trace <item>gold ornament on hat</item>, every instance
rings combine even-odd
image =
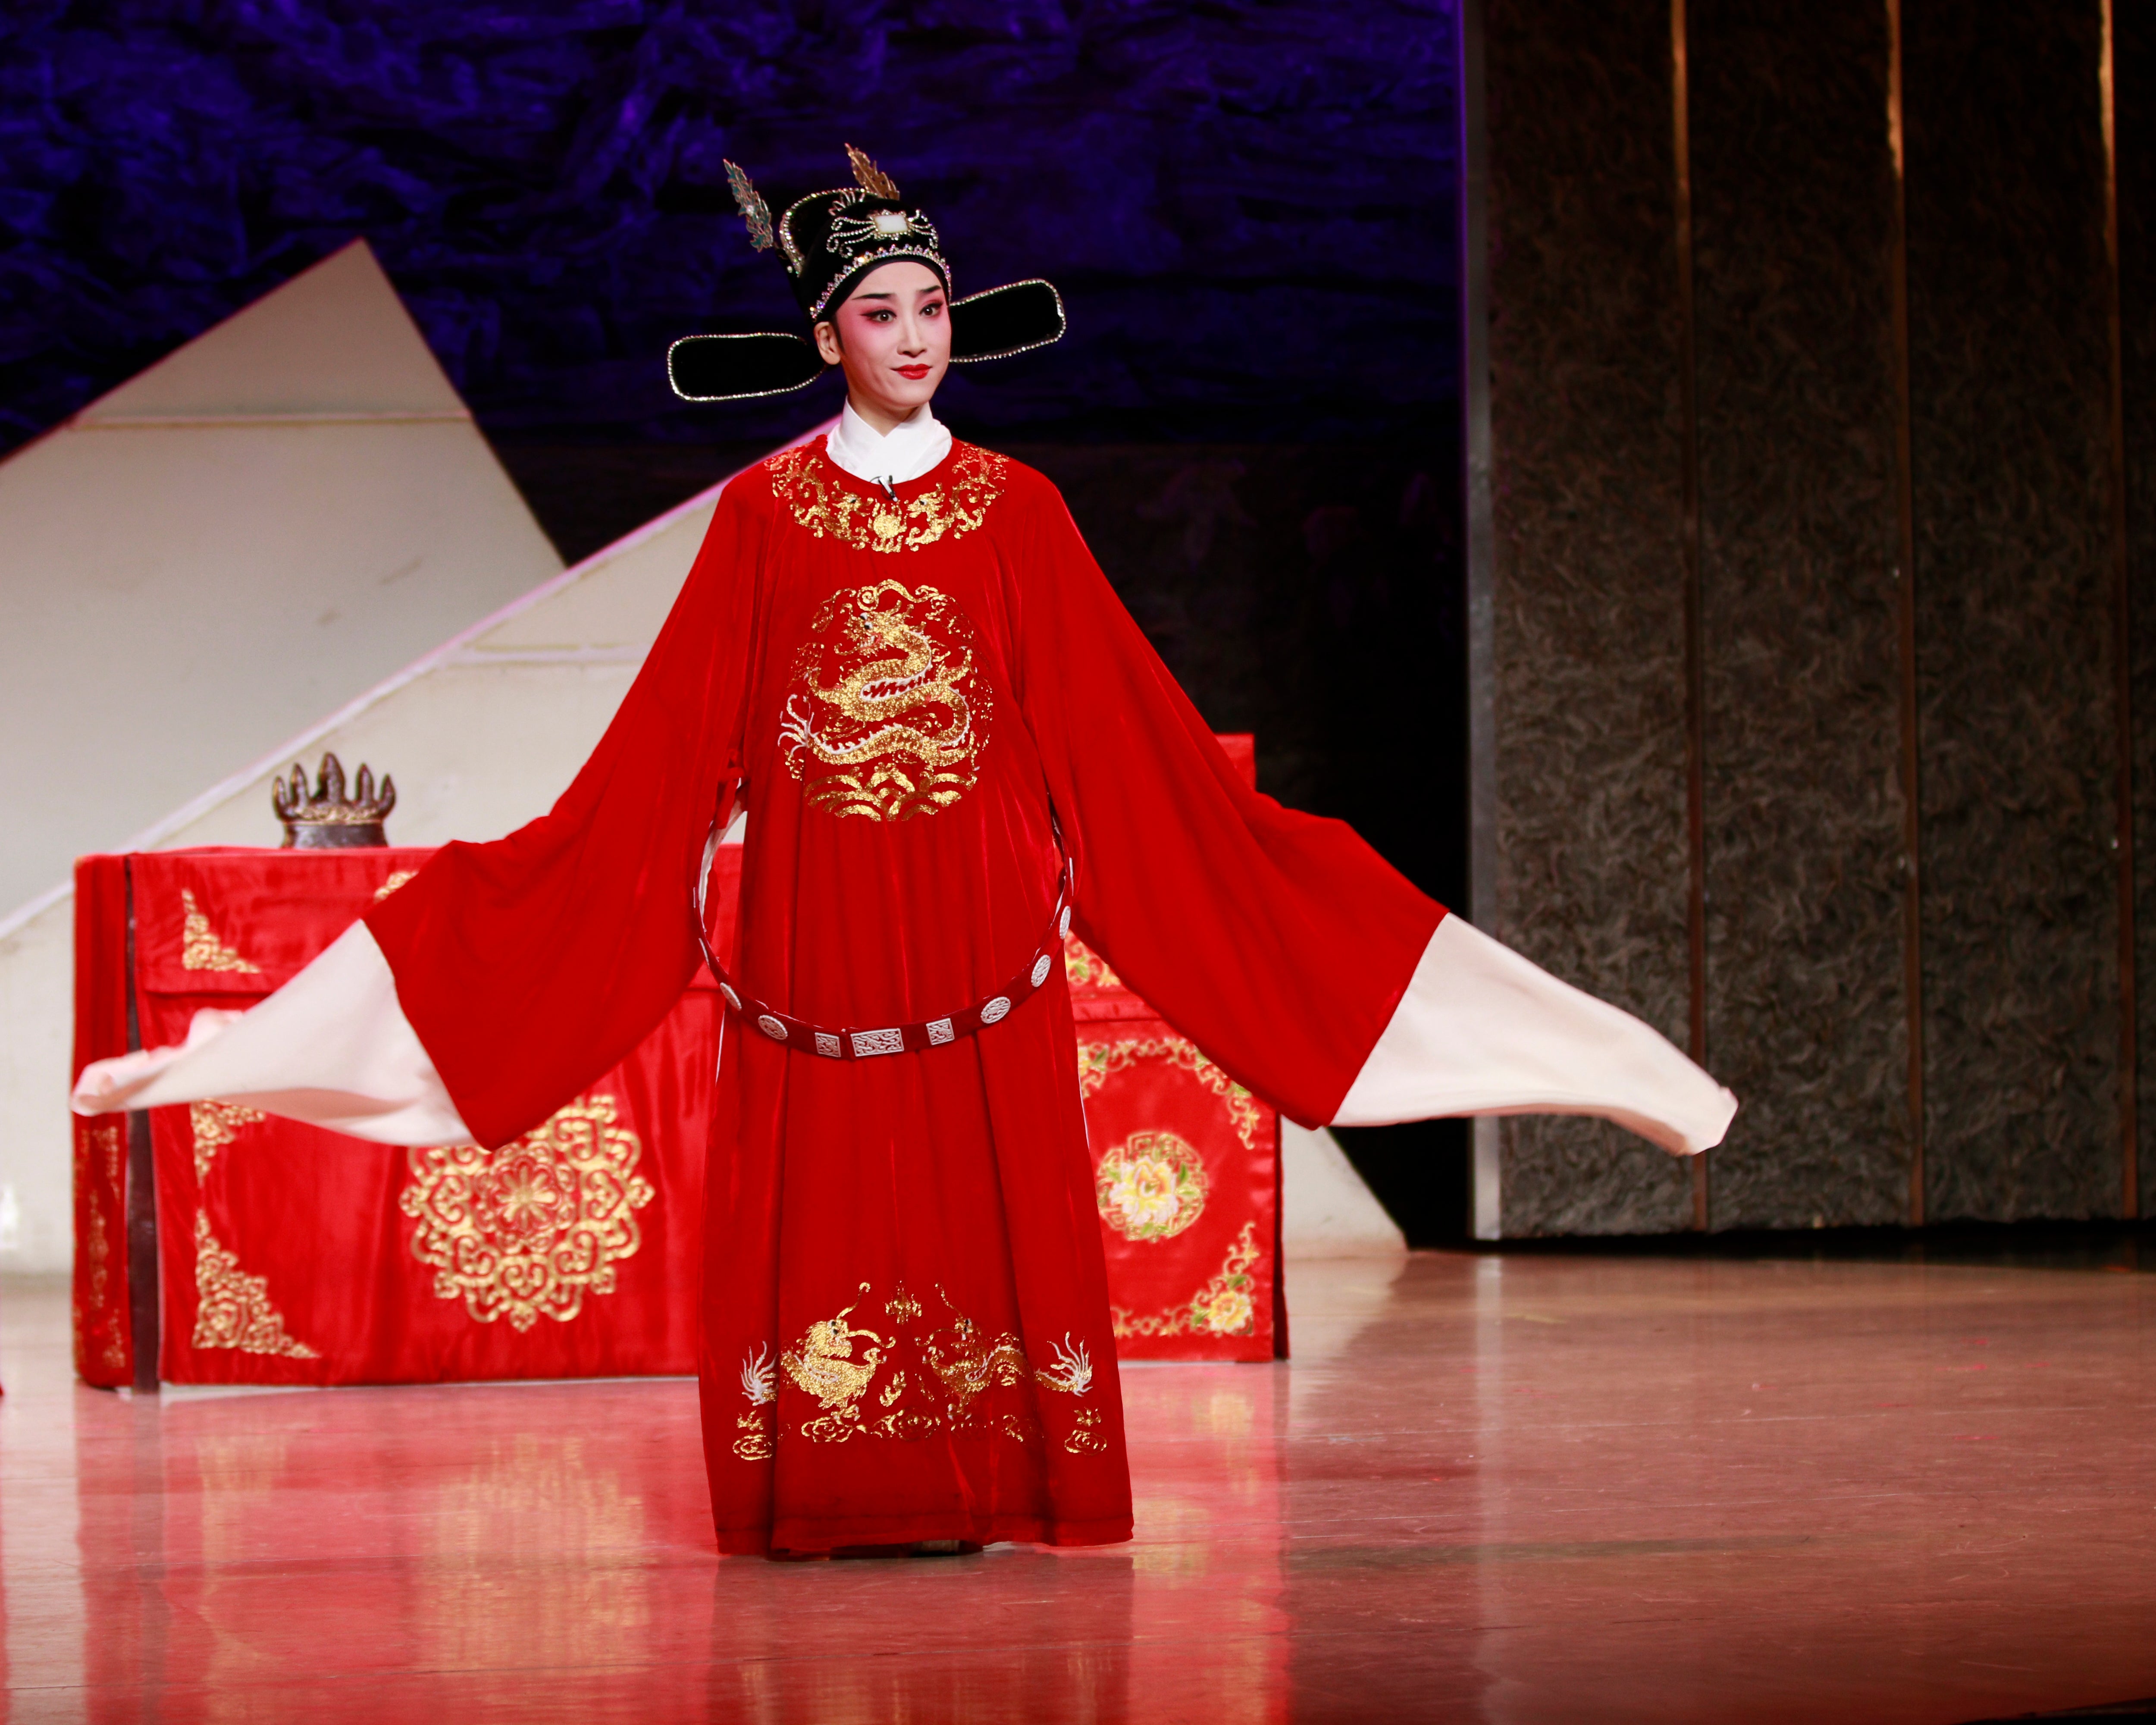
[[[746,172],[730,159],[722,162],[737,206],[748,228],[752,248],[759,251],[773,248],[776,243],[769,208]]]
[[[900,200],[901,194],[894,182],[865,152],[850,142],[844,146],[858,185],[870,196],[895,202]]]

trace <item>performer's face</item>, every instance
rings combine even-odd
[[[948,367],[951,341],[946,291],[933,271],[916,261],[899,260],[880,266],[867,275],[829,319],[815,326],[815,339],[825,362],[843,366],[855,409],[878,431],[886,433],[932,398]]]

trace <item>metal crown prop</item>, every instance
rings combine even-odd
[[[393,780],[385,773],[377,792],[370,767],[361,764],[350,796],[346,795],[344,770],[334,752],[324,753],[313,792],[310,793],[304,767],[295,762],[289,777],[273,783],[273,807],[285,831],[282,848],[320,849],[387,846],[385,821],[397,802]]]

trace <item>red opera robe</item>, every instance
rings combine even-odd
[[[1078,934],[1238,1081],[1306,1124],[1332,1119],[1445,916],[1342,824],[1296,813],[1245,788],[1102,576],[1052,485],[1021,465],[963,444],[892,498],[832,464],[819,441],[780,453],[729,485],[675,608],[601,745],[552,813],[494,845],[453,845],[367,917],[408,1017],[475,1137],[498,1145],[536,1126],[629,1052],[672,1006],[701,960],[689,908],[709,829],[739,794],[749,811],[734,976],[743,990],[815,1024],[875,1028],[955,1013],[992,996],[1044,941],[1060,867],[1051,805],[1075,865]],[[728,1019],[710,1149],[700,1382],[714,1517],[721,1551],[793,1553],[942,1539],[1089,1544],[1127,1539],[1132,1524],[1120,1399],[1068,999],[1060,964],[1000,1022],[939,1046],[858,1060],[825,1060]]]

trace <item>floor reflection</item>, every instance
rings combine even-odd
[[[1297,1266],[1292,1365],[1139,1368],[1125,1374],[1139,1535],[1130,1547],[1065,1554],[1003,1547],[977,1557],[778,1564],[711,1555],[692,1385],[670,1382],[361,1389],[130,1399],[72,1385],[64,1289],[11,1283],[0,1297],[0,1583],[9,1721],[737,1720],[773,1725],[963,1720],[1150,1722],[1965,1719],[2156,1693],[2155,1282],[2095,1271],[1421,1255],[1403,1265]]]

